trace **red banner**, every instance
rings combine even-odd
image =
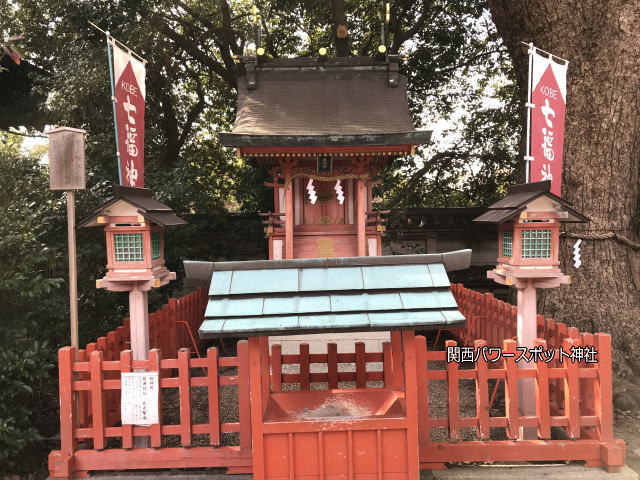
[[[546,57],[533,53],[531,59],[533,63],[531,85],[532,87],[530,101],[533,106],[531,110],[530,139],[530,181],[534,182],[546,180],[551,180],[551,193],[561,197],[562,167],[564,131],[566,104],[566,74],[567,64],[561,65]]]
[[[118,140],[120,179],[122,185],[134,187],[144,187],[144,137],[145,87],[144,83],[145,65],[129,53],[119,48],[113,43],[113,54],[115,85],[116,117],[116,124]]]

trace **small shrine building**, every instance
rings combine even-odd
[[[255,166],[268,169],[273,181],[267,184],[273,188],[274,211],[263,214],[270,260],[286,259],[377,256],[381,255],[385,221],[382,212],[373,210],[372,203],[376,175],[395,158],[414,154],[416,146],[429,143],[432,131],[416,131],[409,111],[407,97],[407,78],[399,73],[399,55],[380,57],[359,57],[270,59],[258,56],[243,58],[246,74],[239,78],[236,120],[232,131],[218,134],[222,145],[235,148],[238,156],[247,159]],[[388,333],[369,332],[340,335],[351,347],[354,339],[365,341],[369,348],[381,350],[383,341],[388,340]],[[282,343],[285,350],[297,351],[299,338],[271,337],[272,341]],[[322,349],[328,339],[325,335],[304,337],[315,351],[314,339]]]
[[[380,213],[372,210],[372,190],[377,173],[396,157],[414,154],[415,147],[430,142],[431,131],[415,131],[407,103],[407,78],[398,73],[398,56],[389,55],[383,60],[367,57],[267,59],[244,58],[246,74],[239,78],[236,122],[231,132],[219,134],[222,145],[235,148],[238,155],[258,167],[266,168],[273,177],[274,211],[266,214],[266,231],[269,241],[269,259],[372,256],[380,256],[384,222]]]

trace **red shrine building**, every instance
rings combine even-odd
[[[247,74],[239,78],[236,120],[232,132],[219,134],[222,145],[235,148],[238,155],[256,166],[268,169],[273,178],[274,211],[264,214],[269,247],[269,259],[372,256],[381,255],[381,239],[385,229],[381,213],[372,209],[372,191],[376,175],[396,157],[412,155],[416,146],[430,142],[431,131],[415,131],[407,104],[407,78],[398,73],[398,55],[389,55],[383,60],[367,57],[267,59],[250,57],[243,60]]]

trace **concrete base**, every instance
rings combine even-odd
[[[479,480],[483,479],[496,480],[516,480],[520,478],[526,479],[581,480],[598,480],[602,479],[613,480],[639,480],[638,473],[625,465],[619,473],[608,473],[600,468],[592,468],[574,464],[567,465],[533,465],[521,466],[499,465],[475,466],[458,466],[445,470],[431,471],[432,479]]]

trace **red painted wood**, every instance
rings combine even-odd
[[[262,396],[262,388],[261,384],[262,378],[261,372],[260,341],[258,337],[250,337],[248,341],[248,363],[249,367],[248,371],[250,384],[250,399],[252,448],[253,456],[253,475],[255,480],[265,480],[265,466],[264,447],[262,437],[263,402],[267,401]]]
[[[209,347],[207,353],[208,400],[209,422],[210,431],[209,433],[210,445],[215,446],[220,445],[220,416],[219,393],[218,351],[216,347]]]
[[[277,392],[282,391],[282,348],[280,344],[273,344],[271,350],[271,377],[272,391]]]
[[[403,390],[404,388],[403,382],[404,382],[403,376],[402,357],[402,350],[401,331],[390,331],[392,355],[392,373],[393,377],[392,386],[395,390]]]
[[[328,386],[330,389],[334,389],[338,388],[338,363],[337,344],[332,342],[327,344],[327,368]]]
[[[59,350],[58,358],[59,364],[59,380],[60,402],[60,423],[61,449],[67,454],[71,454],[77,447],[73,432],[76,425],[76,413],[74,407],[74,396],[72,384],[73,378],[73,365],[76,355],[75,348],[71,347],[65,347]]]
[[[190,378],[189,362],[190,356],[190,350],[187,348],[181,348],[178,352],[178,375],[179,389],[180,411],[180,430],[181,444],[184,448],[192,445],[192,434],[191,430],[192,426],[191,413],[191,399],[189,382]]]
[[[427,364],[427,344],[425,336],[415,336],[416,348],[416,356],[417,394],[417,401],[418,417],[417,421],[418,429],[418,442],[421,450],[425,448],[430,441],[430,432],[428,427],[429,407],[429,398],[427,374],[428,365]]]
[[[365,190],[366,186],[364,180],[356,179],[356,212],[355,217],[357,229],[357,256],[367,256],[366,247],[365,228],[366,230],[366,213]]]
[[[513,353],[514,357],[506,357],[503,355],[503,367],[506,371],[505,386],[505,406],[508,422],[506,434],[509,439],[514,439],[518,438],[520,424],[518,407],[519,403],[518,380],[518,374],[519,370],[515,361],[515,355],[517,355],[515,340],[504,340],[503,345],[503,351],[509,354]]]
[[[384,386],[389,388],[392,384],[392,365],[391,346],[391,342],[383,342],[383,370]]]
[[[566,373],[564,384],[564,393],[565,415],[568,417],[569,423],[567,430],[568,438],[579,438],[580,434],[579,389],[578,363],[574,362],[567,358],[565,358],[563,363]],[[565,352],[570,352],[572,347],[579,346],[579,339],[573,338],[565,338],[562,347]]]
[[[356,388],[366,388],[367,375],[366,370],[366,361],[365,342],[355,342],[355,354],[356,360],[355,364],[356,372]]]
[[[125,350],[120,353],[120,361],[121,367],[120,369],[121,373],[127,373],[132,372],[132,350]],[[127,449],[133,448],[133,425],[122,425],[122,448]],[[120,393],[119,391],[116,393]]]
[[[454,441],[460,440],[459,430],[460,426],[459,401],[459,377],[458,373],[459,365],[457,362],[450,362],[446,364],[447,380],[448,398],[449,438]],[[453,340],[449,340],[445,342],[445,348],[454,348],[457,346],[457,342]]]
[[[477,374],[476,385],[476,413],[478,420],[478,434],[481,440],[486,440],[490,439],[490,433],[489,414],[490,407],[488,393],[488,364],[484,359],[483,355],[480,354],[476,363],[476,370]],[[487,345],[485,340],[476,340],[474,343],[475,350],[480,351]]]
[[[238,393],[239,397],[238,402],[240,430],[240,449],[247,450],[251,449],[252,444],[251,421],[251,413],[250,411],[251,401],[250,397],[248,344],[246,340],[237,343],[238,367]]]
[[[162,430],[163,406],[162,397],[160,393],[158,409],[159,423],[150,426],[150,446],[156,448],[161,447],[162,443],[161,428]],[[149,353],[149,366],[148,371],[153,372],[158,372],[159,379],[161,376],[161,355],[159,349],[151,349]]]
[[[548,367],[547,363],[543,361],[535,362],[536,374],[536,395],[537,399],[536,408],[536,415],[539,421],[538,432],[538,437],[544,439],[551,439],[550,420],[549,395],[549,386]],[[542,339],[538,339],[534,341],[534,346],[538,346],[542,347],[543,351],[547,349],[546,341]]]
[[[105,436],[106,410],[104,402],[103,375],[101,367],[103,356],[103,352],[99,350],[91,353],[90,359],[91,395],[92,400],[93,438],[93,444],[95,449],[100,450],[105,447]]]
[[[299,345],[300,357],[300,361],[299,365],[300,371],[300,390],[310,390],[310,369],[309,348],[309,344],[302,343]]]

